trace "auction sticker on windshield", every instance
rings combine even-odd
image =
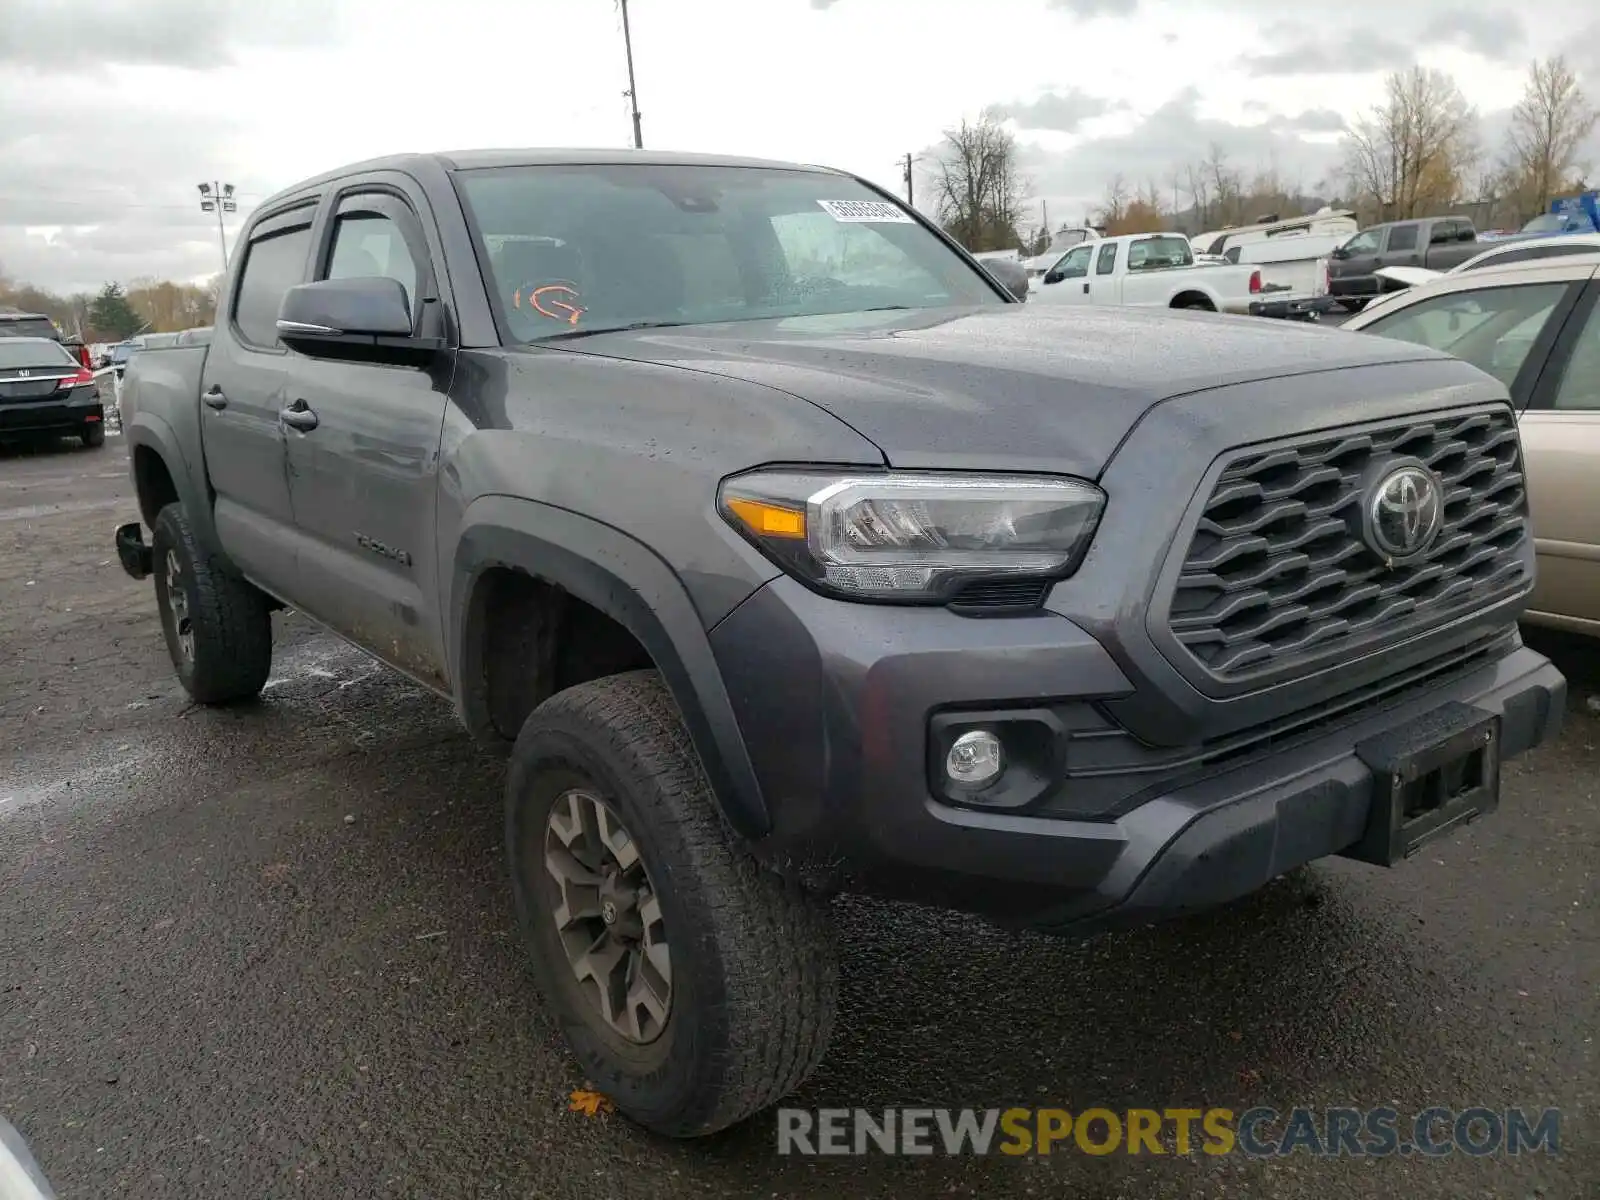
[[[818,205],[838,222],[855,223],[877,222],[914,223],[914,219],[895,204],[878,201],[857,201],[817,200]]]

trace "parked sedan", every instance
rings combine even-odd
[[[1525,620],[1600,637],[1600,262],[1581,255],[1448,275],[1386,298],[1343,326],[1426,345],[1451,353],[1494,375],[1506,384],[1519,411],[1538,561],[1538,581]]]
[[[77,435],[89,447],[102,445],[105,437],[103,407],[93,373],[57,340],[45,337],[13,337],[0,339],[0,435],[43,434]]]

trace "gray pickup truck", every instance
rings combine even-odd
[[[1438,217],[1374,225],[1358,233],[1330,254],[1328,287],[1330,294],[1348,311],[1359,311],[1366,303],[1387,291],[1401,289],[1405,285],[1386,280],[1376,272],[1383,267],[1412,267],[1443,272],[1462,263],[1485,248],[1478,241],[1473,221],[1464,217]]]
[[[292,606],[453,703],[473,736],[508,753],[505,832],[513,894],[538,981],[590,1080],[638,1122],[673,1136],[704,1134],[740,1120],[795,1088],[824,1054],[839,982],[827,898],[846,890],[964,909],[1009,927],[1073,933],[1218,905],[1329,854],[1395,865],[1427,841],[1497,807],[1500,762],[1551,735],[1563,714],[1564,678],[1517,635],[1534,568],[1517,426],[1503,386],[1466,364],[1410,343],[1205,314],[1020,305],[934,225],[867,182],[819,167],[635,152],[478,152],[372,161],[303,182],[263,203],[245,228],[209,343],[140,353],[125,382],[125,426],[141,518],[115,534],[127,570],[150,576],[176,673],[198,703],[248,702],[269,677],[273,609]]]

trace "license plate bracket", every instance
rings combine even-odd
[[[1390,867],[1415,855],[1423,845],[1496,809],[1499,804],[1501,716],[1458,702],[1452,702],[1354,747],[1357,755],[1372,772],[1372,793],[1367,824],[1362,838],[1343,852],[1344,856]]]

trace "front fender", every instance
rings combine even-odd
[[[460,707],[470,726],[475,718],[471,706],[479,702],[466,682],[467,621],[474,589],[484,572],[499,567],[516,569],[553,584],[604,613],[630,631],[651,656],[677,702],[709,780],[729,824],[743,837],[759,838],[771,829],[768,811],[701,619],[677,574],[648,546],[608,525],[553,506],[505,496],[489,496],[473,501],[464,513],[453,557],[449,603],[450,659]]]

